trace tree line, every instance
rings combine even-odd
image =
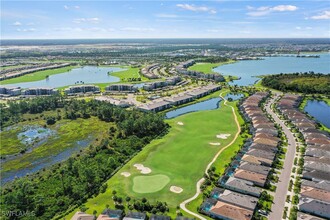
[[[103,138],[97,146],[91,145],[78,154],[71,157],[65,162],[59,163],[30,175],[18,179],[4,185],[1,190],[0,209],[5,212],[24,213],[32,212],[35,216],[25,215],[0,216],[6,219],[51,219],[55,216],[63,216],[67,210],[80,206],[87,201],[87,199],[98,194],[106,191],[107,187],[106,182],[114,173],[118,169],[153,139],[167,131],[168,125],[163,121],[163,116],[155,113],[146,113],[135,110],[130,111],[112,105],[108,103],[94,100],[88,101],[82,100],[66,99],[62,96],[52,96],[50,97],[40,97],[26,101],[14,102],[10,102],[7,107],[1,106],[1,126],[3,126],[17,122],[23,119],[23,115],[27,113],[39,115],[45,111],[55,111],[60,108],[65,112],[64,117],[73,120],[80,118],[97,117],[103,121],[109,122],[109,135]]]
[[[279,90],[285,92],[291,91],[292,92],[296,92],[310,94],[317,94],[315,93],[330,95],[330,74],[325,74],[310,72],[305,72],[303,73],[297,73],[285,74],[281,73],[281,74],[265,76],[262,80],[262,85],[268,87]]]

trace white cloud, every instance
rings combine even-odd
[[[295,11],[299,8],[297,6],[291,5],[279,5],[272,8],[273,11],[281,11],[279,12],[288,11]]]
[[[93,23],[99,23],[100,19],[96,17],[92,18],[78,18],[73,20],[74,23],[84,23],[88,22]]]
[[[80,9],[80,6],[76,5],[77,6],[71,6],[65,5],[63,6],[65,10],[69,10],[73,9],[78,10]]]
[[[296,28],[294,29],[301,30],[301,27],[297,26],[298,27],[294,27]]]
[[[27,26],[34,26],[36,24],[32,22],[29,22],[28,24],[27,22]]]
[[[26,29],[22,29],[18,28],[17,31],[20,32],[33,32],[37,30],[33,28]]]
[[[330,19],[330,10],[328,11],[323,11],[321,14],[317,15],[311,17],[311,19],[318,20],[323,20]]]
[[[177,18],[178,16],[174,14],[156,14],[155,16],[159,18]]]
[[[17,21],[12,24],[15,26],[21,26],[23,24]]]
[[[216,10],[205,6],[196,6],[193,4],[177,4],[176,6],[185,10],[187,10],[197,12],[207,12],[211,14],[216,14],[217,12]]]
[[[291,11],[295,11],[299,8],[297,6],[291,5],[276,5],[278,6],[271,7],[267,6],[263,6],[256,8],[251,6],[247,6],[247,8],[249,11],[247,14],[247,15],[255,17],[259,16],[263,16],[269,14],[273,12],[280,12]]]
[[[130,27],[125,27],[127,28],[123,28],[119,30],[124,31],[139,32],[144,32],[149,31],[147,32],[155,31],[155,29],[151,28],[146,28]]]

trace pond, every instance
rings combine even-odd
[[[50,129],[37,126],[28,126],[22,129],[25,131],[21,132],[17,135],[18,139],[20,139],[23,144],[28,145],[41,141],[49,136],[53,135],[54,133],[54,131],[50,130]]]
[[[230,93],[228,94],[224,97],[224,98],[228,100],[230,98],[234,101],[238,100],[244,97],[244,95],[242,94],[238,94]]]
[[[254,76],[257,76],[271,74],[288,73],[313,71],[317,73],[330,73],[330,53],[320,53],[320,58],[299,58],[290,56],[268,57],[264,57],[263,60],[246,60],[224,65],[214,68],[214,71],[220,73],[224,75],[228,75],[237,76],[241,79],[228,83],[231,85],[245,86],[252,85],[260,79]]]
[[[56,155],[54,155],[47,157],[42,158],[37,160],[33,162],[27,167],[18,170],[5,172],[1,172],[1,186],[5,183],[13,180],[17,177],[22,177],[28,174],[31,174],[45,168],[67,159],[75,153],[76,153],[88,146],[92,141],[93,139],[94,138],[90,137],[84,140],[76,141],[74,147],[68,149]]]
[[[205,110],[210,110],[219,108],[220,104],[221,98],[213,98],[193,104],[170,111],[166,113],[165,117],[168,119],[174,118],[181,115],[188,113]]]
[[[313,100],[308,100],[306,105],[304,109],[308,114],[312,116],[318,121],[328,128],[330,129],[330,105],[323,101]]]
[[[10,84],[7,85],[14,86],[18,86],[22,88],[41,87],[54,87],[54,88],[67,86],[71,85],[75,85],[77,82],[86,84],[93,83],[107,83],[118,82],[121,80],[117,77],[113,76],[108,72],[117,72],[125,70],[118,67],[105,67],[87,66],[76,68],[69,71],[59,74],[51,75],[46,79],[38,81]]]

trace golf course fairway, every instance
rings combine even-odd
[[[127,195],[133,199],[140,199],[145,198],[152,204],[158,201],[166,202],[170,209],[169,215],[175,217],[176,208],[181,202],[195,194],[196,190],[196,183],[203,175],[207,166],[218,151],[232,141],[238,129],[235,123],[234,116],[232,110],[229,106],[224,106],[222,100],[219,108],[214,110],[200,111],[182,115],[167,121],[171,127],[166,135],[159,139],[154,140],[126,164],[112,177],[107,181],[108,187],[106,192],[88,200],[84,205],[88,209],[86,212],[91,213],[95,210],[99,213],[103,211],[106,205],[114,209],[114,203],[112,199],[114,189],[117,193],[116,196],[125,199]],[[169,182],[165,184],[157,183],[157,191],[148,193],[139,193],[136,184],[136,177],[158,176],[156,175],[163,175],[169,177]],[[133,165],[140,164],[151,169],[151,173],[143,174]],[[175,193],[170,191],[170,186],[177,186],[184,190],[180,193]],[[231,134],[227,139],[216,138],[220,134]],[[146,186],[141,188],[147,188],[154,184],[154,180],[149,182],[145,181]],[[224,168],[225,164],[216,163],[220,170]],[[68,220],[78,209],[75,209],[67,216]],[[131,174],[127,177],[121,175],[122,172]],[[229,147],[226,152],[231,149]],[[233,155],[235,154],[233,149]]]

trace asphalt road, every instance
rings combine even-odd
[[[296,144],[295,139],[292,133],[270,108],[270,104],[273,103],[274,99],[273,98],[267,106],[266,104],[266,111],[272,116],[276,123],[278,123],[282,128],[288,140],[288,147],[284,162],[283,170],[281,170],[281,174],[279,176],[279,181],[276,186],[277,186],[272,207],[272,209],[269,215],[268,219],[271,220],[278,220],[282,219],[282,217],[285,205],[287,193],[288,193],[288,189],[290,178],[296,151]]]

